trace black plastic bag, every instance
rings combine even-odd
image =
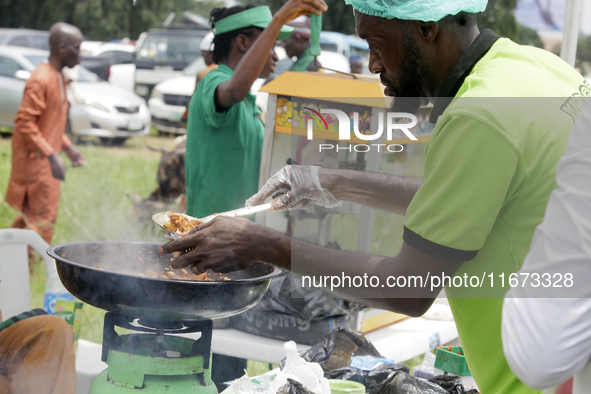
[[[315,345],[300,356],[307,361],[319,363],[325,372],[347,367],[350,365],[352,357],[359,356],[369,355],[376,358],[383,358],[377,350],[366,338],[362,333],[344,328],[337,328],[324,337],[323,341]]]
[[[428,380],[440,386],[446,390],[450,394],[478,394],[478,390],[475,389],[465,390],[464,386],[460,383],[461,377],[454,375],[440,375]]]
[[[448,394],[448,392],[440,386],[424,379],[414,377],[402,371],[397,371],[390,374],[387,379],[383,381],[371,390],[370,394]]]
[[[315,394],[305,388],[301,383],[295,380],[287,378],[288,382],[283,386],[278,389],[277,394]]]
[[[383,364],[370,371],[365,371],[350,367],[336,369],[325,373],[325,377],[331,379],[335,379],[352,380],[360,383],[364,385],[367,393],[387,379],[392,374],[396,372],[403,372],[408,373],[410,369],[406,366],[401,364]]]
[[[318,343],[335,327],[356,328],[358,321],[358,314],[364,307],[335,297],[318,288],[308,287],[303,287],[301,279],[288,274],[283,274],[273,279],[263,298],[252,308],[240,314],[230,318],[230,326],[235,329],[253,334],[286,341],[293,340],[297,343],[311,345]]]

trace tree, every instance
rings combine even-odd
[[[207,0],[198,2],[194,0],[136,0],[134,6],[134,0],[0,0],[0,26],[14,28],[23,27],[40,30],[48,30],[52,24],[62,21],[76,25],[88,39],[105,41],[127,37],[135,39],[144,31],[163,21],[172,12],[176,12],[178,16],[183,11],[192,11],[208,17],[211,9],[222,4],[221,0]]]
[[[353,13],[353,9],[351,5],[346,5],[343,0],[324,0],[330,10],[322,15],[322,31],[334,31],[346,34],[355,34],[355,23]],[[242,4],[264,5],[268,5],[273,13],[277,12],[288,0],[242,0]]]
[[[514,41],[518,41],[518,26],[514,14],[514,10],[517,4],[517,0],[489,0],[488,4],[484,12],[476,14],[479,28],[482,29],[488,28],[494,31],[501,36],[506,37]]]

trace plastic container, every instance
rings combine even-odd
[[[57,302],[58,300],[74,302],[76,301],[76,298],[67,291],[62,284],[60,279],[55,269],[48,273],[47,277],[46,288],[45,286],[44,304],[43,309],[49,314],[55,315]]]
[[[71,328],[73,332],[74,336],[74,345],[75,353],[76,355],[78,341],[80,333],[80,327],[83,304],[81,301],[66,301],[58,298],[56,306],[55,315],[61,318],[66,321]]]
[[[450,374],[461,376],[471,376],[471,373],[464,356],[463,350],[461,346],[441,346],[437,349],[434,367],[442,370]]]
[[[331,394],[365,394],[365,387],[363,384],[353,381],[344,380],[338,379],[329,379],[328,381],[331,389]]]
[[[412,371],[412,375],[416,377],[422,378],[428,380],[435,376],[435,368],[434,368],[436,356],[432,352],[427,352],[424,357],[423,361],[420,365],[413,367]]]

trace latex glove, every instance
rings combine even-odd
[[[48,157],[51,167],[53,177],[62,181],[66,180],[65,179],[66,171],[66,167],[64,162],[60,155],[54,152]]]
[[[246,201],[246,206],[250,206],[259,205],[266,202],[268,199],[273,198],[272,205],[272,209],[276,211],[287,209],[305,209],[315,205],[331,208],[343,205],[330,191],[322,187],[319,177],[319,173],[320,167],[314,166],[285,166],[268,180],[258,193],[253,196]]]

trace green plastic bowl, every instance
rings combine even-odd
[[[331,394],[365,394],[365,386],[362,384],[354,381],[350,381],[338,379],[330,379],[328,380],[331,390]]]

